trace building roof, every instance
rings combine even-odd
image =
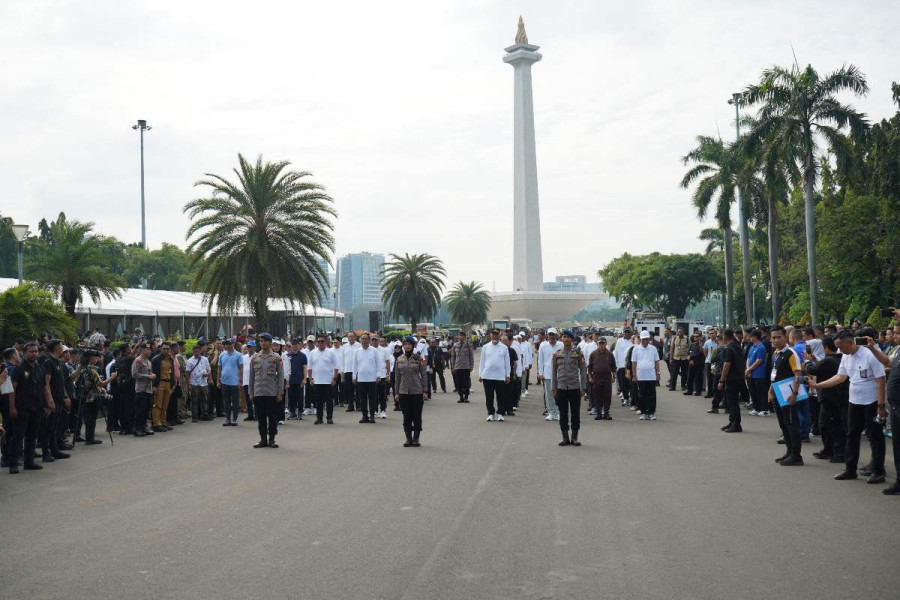
[[[205,294],[190,292],[125,288],[119,298],[107,299],[104,296],[98,304],[87,298],[76,306],[76,314],[109,315],[128,315],[206,317],[209,313],[205,299]],[[282,300],[269,300],[269,310],[274,312],[295,310],[297,314],[329,318],[336,317],[343,318],[343,313],[309,305],[294,304],[293,308],[289,302]],[[18,280],[11,278],[0,278],[0,293],[18,285]],[[230,316],[237,317],[253,317],[252,312],[245,307]],[[210,314],[219,315],[218,309],[214,306]]]

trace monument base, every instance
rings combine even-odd
[[[514,319],[529,319],[535,323],[552,323],[571,320],[575,314],[593,302],[609,299],[609,295],[604,292],[549,292],[539,291],[531,292],[518,291],[492,293],[492,304],[489,313],[489,320]]]

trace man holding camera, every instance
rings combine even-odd
[[[88,360],[87,365],[83,369],[81,380],[85,430],[85,445],[95,445],[102,444],[101,440],[95,439],[96,422],[101,403],[106,397],[105,386],[117,378],[118,374],[114,373],[106,380],[102,379],[98,365],[102,356],[95,350],[87,350],[86,355]]]
[[[886,419],[885,396],[885,371],[883,365],[868,348],[857,343],[867,341],[863,338],[855,338],[851,331],[845,330],[838,333],[835,342],[844,355],[837,374],[825,381],[808,384],[812,389],[826,389],[834,387],[850,380],[847,431],[847,442],[845,452],[845,470],[835,476],[836,480],[858,479],[857,471],[861,435],[865,429],[868,436],[872,454],[871,473],[866,482],[873,484],[883,483],[885,479],[885,444],[883,426]]]

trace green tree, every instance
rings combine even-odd
[[[755,147],[768,142],[790,156],[791,160],[797,164],[802,175],[805,210],[805,228],[809,283],[810,310],[812,323],[818,323],[818,285],[816,256],[815,193],[817,174],[817,155],[818,139],[824,140],[827,148],[835,154],[839,171],[843,174],[850,167],[853,155],[851,140],[841,133],[847,127],[854,143],[863,143],[868,125],[864,114],[835,99],[840,92],[850,91],[859,96],[869,92],[865,77],[854,65],[845,66],[822,77],[810,64],[803,70],[796,65],[790,69],[777,66],[764,70],[758,84],[748,86],[743,93],[742,100],[745,106],[761,105],[756,121],[756,125],[747,136],[747,146],[752,152]]]
[[[0,216],[0,277],[9,278],[18,277],[18,243],[12,228],[13,220],[9,217]]]
[[[665,255],[658,253],[636,256],[626,253],[607,264],[598,274],[602,278],[604,287],[610,295],[619,299],[623,306],[651,309],[667,316],[683,317],[689,306],[702,302],[713,292],[722,289],[722,271],[708,257],[698,254],[675,254]]]
[[[75,339],[76,329],[76,322],[55,299],[52,293],[34,284],[24,283],[0,293],[0,341],[4,348],[11,346],[16,339],[35,340],[46,334],[73,343]]]
[[[191,267],[191,259],[187,252],[175,245],[164,242],[161,248],[148,251],[139,245],[128,246],[126,250],[127,258],[127,267],[124,274],[130,286],[138,286],[143,278],[147,278],[147,289],[179,291],[189,291],[197,269]]]
[[[491,296],[480,283],[473,281],[467,283],[461,281],[456,283],[454,287],[448,294],[446,299],[448,312],[455,323],[478,325],[486,322],[491,305]]]
[[[398,255],[390,254],[391,260],[385,264],[382,292],[382,300],[392,314],[409,318],[412,328],[414,332],[422,317],[433,315],[441,303],[441,292],[444,287],[443,279],[447,276],[441,259],[429,254]]]
[[[321,290],[327,286],[327,275],[319,265],[319,259],[330,262],[334,246],[332,218],[337,216],[332,199],[321,185],[307,179],[312,173],[290,170],[288,161],[264,162],[260,155],[254,165],[238,154],[239,167],[234,170],[237,180],[233,182],[211,173],[194,185],[209,189],[209,196],[189,201],[183,209],[193,221],[187,233],[190,268],[197,268],[192,285],[207,294],[210,308],[215,302],[225,312],[234,310],[246,303],[254,313],[259,330],[264,331],[269,327],[268,299],[272,298],[294,303],[321,303]]]
[[[733,276],[734,270],[732,235],[730,210],[735,201],[738,181],[743,164],[743,158],[732,145],[726,145],[722,140],[699,135],[696,139],[698,145],[682,159],[685,165],[693,164],[681,181],[681,187],[687,189],[696,181],[697,185],[692,196],[692,202],[700,219],[704,219],[712,206],[716,222],[721,230],[725,254],[725,319],[727,324],[733,324],[734,314],[733,306],[734,290]]]
[[[120,297],[124,279],[109,272],[104,265],[103,238],[92,233],[94,224],[75,221],[67,221],[64,212],[56,220],[48,224],[46,234],[31,244],[26,270],[32,279],[57,294],[69,315],[74,316],[76,304],[81,301],[85,294],[94,302],[99,302],[102,297],[110,298]]]

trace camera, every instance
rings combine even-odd
[[[893,317],[895,309],[893,308],[884,308],[886,309],[881,309],[880,313],[881,317]]]
[[[862,346],[867,346],[869,340],[865,337],[855,337],[853,342],[857,345]]]

